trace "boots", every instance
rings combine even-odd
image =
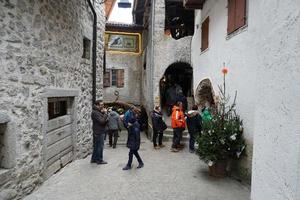
[[[130,170],[131,168],[131,166],[127,165],[122,169],[125,170]]]
[[[144,167],[144,163],[138,163],[140,164],[136,167],[139,169],[143,167]]]

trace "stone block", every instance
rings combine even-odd
[[[4,124],[10,122],[11,119],[10,118],[6,113],[0,112],[0,124]]]
[[[12,189],[5,189],[1,191],[0,194],[0,199],[3,200],[10,200],[14,199],[17,195],[17,194],[16,190]]]
[[[26,74],[22,76],[21,82],[25,84],[34,84],[35,81],[34,76],[30,75],[27,74],[26,76]]]

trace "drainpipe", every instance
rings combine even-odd
[[[93,6],[90,0],[87,0],[88,3],[91,10],[93,14],[93,38],[92,55],[92,103],[94,104],[96,100],[96,55],[97,57],[96,53],[97,37],[97,15]]]
[[[154,80],[153,82],[154,73],[155,69],[154,71],[154,42],[155,36],[154,38],[155,31],[154,33],[155,19],[155,0],[152,0],[152,4],[151,17],[152,18],[151,25],[151,57],[150,56],[151,60],[150,75],[150,94],[151,101],[149,102],[150,104],[150,111],[153,108],[154,104],[154,93],[153,95],[154,89]]]

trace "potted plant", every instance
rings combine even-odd
[[[237,114],[235,109],[237,92],[235,92],[235,96],[233,102],[229,104],[230,97],[226,95],[226,87],[225,78],[228,70],[225,66],[222,71],[224,77],[223,82],[223,86],[219,86],[220,100],[217,104],[213,115],[210,120],[204,120],[203,122],[201,135],[197,139],[198,146],[197,153],[202,160],[207,163],[209,167],[209,171],[210,175],[217,177],[224,177],[227,173],[227,169],[228,161],[232,159],[239,159],[241,155],[245,148],[245,141],[243,137],[243,124],[241,119]]]

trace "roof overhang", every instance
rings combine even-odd
[[[129,24],[113,23],[106,23],[106,27],[105,30],[107,31],[111,31],[128,32],[141,32],[143,31],[143,27],[142,25],[134,24]]]
[[[183,0],[183,4],[186,9],[202,9],[204,4],[206,0]]]
[[[105,3],[105,13],[106,19],[108,19],[116,2],[116,0],[106,0]]]

